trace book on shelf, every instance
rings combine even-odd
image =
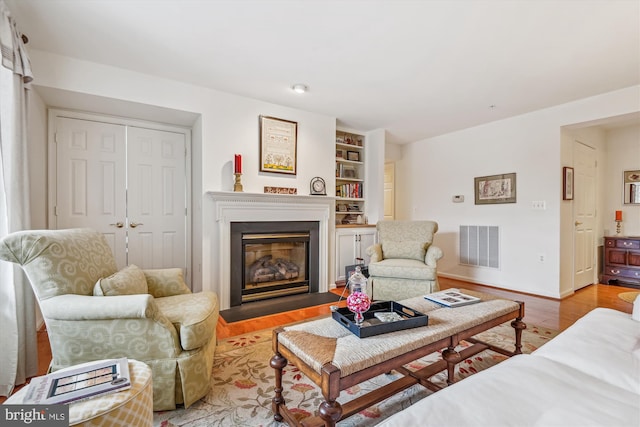
[[[481,301],[481,299],[470,295],[464,294],[459,291],[455,289],[450,289],[438,292],[425,295],[424,298],[447,307],[457,307],[471,304],[476,303]]]
[[[131,388],[131,382],[127,358],[109,359],[86,363],[54,372],[43,376],[32,378],[29,384],[24,403],[39,404],[61,404],[70,403]]]
[[[350,183],[348,184],[336,185],[336,197],[349,198],[362,198],[363,194],[363,187],[361,183]]]

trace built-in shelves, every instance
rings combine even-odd
[[[365,222],[364,175],[364,168],[365,164],[364,151],[365,137],[361,135],[349,132],[337,131],[336,134],[336,224],[356,224]]]

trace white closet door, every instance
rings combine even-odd
[[[186,269],[187,265],[186,230],[187,226],[186,207],[186,143],[185,134],[134,127],[129,127],[127,135],[128,145],[127,174],[128,186],[127,201],[129,264],[135,264],[142,268],[178,267]]]
[[[54,214],[51,225],[57,229],[81,227],[92,228],[104,234],[113,250],[118,269],[130,264],[137,264],[141,269],[178,267],[184,270],[189,281],[190,274],[188,270],[186,144],[186,137],[184,133],[157,130],[82,119],[56,116],[54,133],[56,144],[55,175],[51,175],[55,182]]]
[[[126,265],[126,190],[126,130],[124,126],[85,120],[57,117],[55,121],[56,165],[56,177],[55,228],[60,229],[83,227],[91,228],[103,233],[106,237],[113,250],[119,267]]]

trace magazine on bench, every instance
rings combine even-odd
[[[60,404],[69,403],[123,390],[130,389],[131,383],[127,358],[118,358],[86,363],[54,372],[48,375],[32,378],[29,384],[24,403],[41,404]]]
[[[448,307],[457,307],[475,303],[481,301],[481,299],[470,295],[464,294],[454,289],[451,289],[443,291],[425,295],[424,298],[442,305]]]

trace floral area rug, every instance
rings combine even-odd
[[[271,344],[272,328],[223,340],[216,346],[210,393],[187,409],[180,408],[176,410],[154,413],[154,427],[255,426],[281,427],[287,424],[274,422],[271,407],[271,401],[274,395],[274,371],[268,363],[273,354]],[[301,419],[314,414],[323,399],[319,388],[302,374],[296,367],[290,364],[285,369],[283,377],[284,396],[288,407]],[[432,392],[419,385],[414,386],[338,423],[342,427],[359,427],[374,426],[392,414],[406,408]],[[506,357],[491,351],[486,350],[456,365],[456,378],[461,379],[503,361]],[[400,378],[400,374],[393,372],[376,377],[342,392],[338,401],[344,403],[367,392]],[[515,343],[513,328],[506,323],[477,335],[479,339],[512,351]],[[530,353],[555,336],[558,332],[528,324],[523,333],[523,353]],[[414,370],[419,369],[441,358],[437,352],[409,364],[408,368]],[[431,378],[435,384],[446,385],[446,372],[442,372]],[[459,349],[470,345],[462,341]]]

